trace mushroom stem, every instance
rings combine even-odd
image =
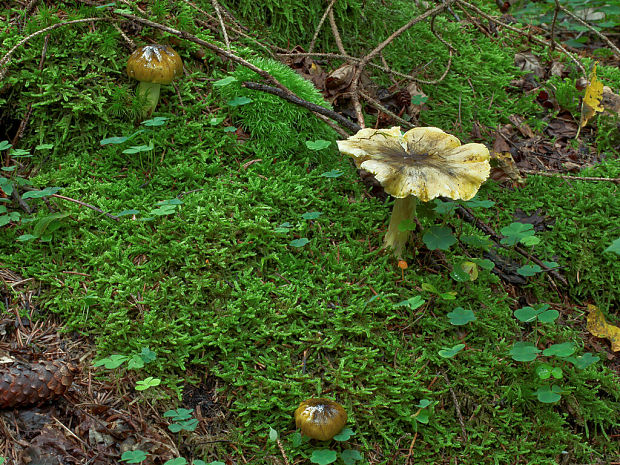
[[[142,111],[142,116],[146,117],[152,113],[156,107],[159,99],[161,84],[142,81],[138,84],[136,94],[145,98],[146,98],[146,103]]]
[[[398,227],[403,221],[410,220],[415,217],[417,199],[414,195],[410,195],[404,198],[396,198],[394,204],[388,230],[384,239],[384,248],[389,247],[393,249],[394,253],[397,257],[401,256],[408,239],[411,232],[409,229],[402,230]]]

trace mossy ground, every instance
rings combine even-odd
[[[131,82],[123,75],[125,52],[119,32],[106,22],[92,27],[67,27],[51,35],[44,67],[37,71],[43,40],[42,36],[17,51],[0,91],[5,131],[14,130],[29,103],[34,107],[20,147],[34,154],[19,170],[36,187],[61,186],[60,193],[114,213],[138,209],[116,221],[74,204],[53,199],[51,208],[69,214],[49,241],[20,241],[18,236],[32,232],[32,220],[49,214],[44,202],[35,201],[38,211],[0,233],[0,263],[41,285],[40,309],[59,315],[69,329],[91,336],[101,355],[138,352],[147,346],[159,356],[144,375],[161,377],[174,400],[185,384],[202,380],[205,372],[222,380],[221,397],[230,400],[236,419],[224,443],[199,449],[207,460],[245,457],[257,465],[280,453],[266,438],[270,426],[280,432],[289,457],[308,456],[312,446],[291,446],[292,412],[302,399],[319,395],[334,398],[346,407],[355,435],[347,444],[364,454],[364,463],[404,463],[409,451],[417,463],[558,463],[567,455],[570,463],[604,463],[619,455],[617,439],[620,396],[617,377],[602,362],[580,371],[567,364],[561,385],[566,391],[558,404],[540,404],[533,394],[539,384],[532,364],[513,362],[508,352],[516,341],[534,341],[542,346],[570,341],[592,352],[584,328],[583,304],[594,303],[612,314],[618,299],[618,262],[602,251],[617,237],[618,189],[612,184],[530,177],[525,187],[511,191],[489,181],[478,196],[496,201],[493,208],[480,213],[498,229],[512,222],[517,207],[531,214],[539,207],[556,220],[535,250],[544,260],[556,259],[570,283],[565,295],[557,295],[545,276],[531,278],[528,285],[517,291],[486,270],[474,282],[457,283],[448,274],[464,253],[457,247],[443,255],[420,247],[404,274],[380,247],[392,204],[371,196],[352,165],[331,146],[318,152],[307,149],[305,141],[334,138],[326,128],[318,137],[306,111],[269,99],[247,104],[240,113],[226,105],[229,98],[212,91],[211,82],[224,75],[213,58],[203,64],[192,58],[193,45],[177,47],[190,74],[177,84],[183,106],[171,86],[164,91],[156,114],[170,119],[123,145],[99,145],[104,137],[129,136],[138,129]],[[472,29],[458,45],[463,47],[444,83],[426,89],[433,102],[422,116],[424,124],[440,126],[465,138],[474,120],[493,128],[514,112],[536,118],[533,101],[505,93],[514,70],[511,53]],[[558,323],[536,327],[520,324],[511,313],[522,305],[519,293],[562,310]],[[441,68],[448,54],[422,26],[410,32],[419,40],[410,54]],[[265,122],[259,115],[277,110],[295,123],[282,124],[272,139],[264,129],[253,135],[251,127]],[[445,315],[457,306],[473,310],[478,320],[462,327],[452,326]],[[24,35],[57,20],[55,7],[28,18]],[[618,177],[620,162],[611,152],[605,162],[584,174]],[[428,425],[415,421],[420,399],[437,401]],[[408,40],[405,36],[388,57],[406,70]],[[467,348],[453,358],[441,358],[438,351],[464,342]],[[449,301],[422,290],[423,282],[457,296]],[[154,150],[130,155],[121,152],[129,146],[153,143]],[[426,303],[415,310],[397,303],[421,295]],[[98,14],[92,9],[74,10],[64,5],[71,18]],[[452,393],[464,417],[467,439],[463,439]],[[251,132],[248,141],[227,129],[235,124]],[[22,36],[6,30],[2,38],[9,47]],[[165,212],[157,202],[181,199],[182,203]],[[191,26],[186,5],[182,3],[176,16]],[[467,232],[471,227],[452,217],[448,223]],[[458,32],[455,23],[444,24],[447,37]],[[307,237],[308,244],[295,248],[290,241]],[[141,35],[167,41],[146,28]],[[51,150],[34,150],[42,143],[55,144]],[[398,26],[386,22],[385,35]]]

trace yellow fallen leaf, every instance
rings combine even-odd
[[[589,78],[590,82],[585,91],[585,95],[583,99],[580,124],[579,130],[586,125],[591,118],[595,115],[595,113],[604,111],[604,108],[601,103],[603,96],[603,88],[604,86],[602,82],[597,79],[596,70],[597,63],[595,63],[591,74]],[[577,136],[578,138],[579,132],[578,130]]]
[[[620,328],[610,324],[606,321],[604,315],[598,307],[589,304],[588,307],[589,313],[587,319],[587,330],[593,335],[597,337],[610,339],[611,347],[614,352],[620,351]]]

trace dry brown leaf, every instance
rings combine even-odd
[[[587,319],[587,328],[590,333],[596,337],[609,339],[611,343],[611,349],[615,352],[620,351],[620,328],[616,326],[609,324],[601,311],[598,307],[589,304],[588,307],[589,313]]]
[[[514,62],[517,67],[523,71],[532,73],[541,79],[544,75],[544,71],[542,67],[538,58],[534,54],[530,52],[520,53],[515,54]]]
[[[585,91],[585,95],[583,99],[580,124],[580,129],[584,127],[593,116],[598,112],[602,112],[604,108],[601,104],[603,96],[603,83],[597,79],[596,68],[597,64],[595,62],[590,78],[590,82]],[[579,131],[577,135],[579,135]]]
[[[522,177],[510,152],[500,152],[490,151],[491,159],[490,161],[491,165],[491,171],[490,178],[498,182],[504,182],[508,181],[514,185],[524,185],[525,181]]]
[[[610,87],[604,85],[603,89],[602,102],[601,102],[606,111],[614,115],[620,116],[620,95],[614,93]]]

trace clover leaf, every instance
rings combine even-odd
[[[536,359],[537,355],[541,350],[536,347],[533,343],[529,342],[516,342],[513,346],[509,353],[515,361],[528,362]]]
[[[450,348],[444,348],[440,350],[439,350],[438,354],[443,358],[451,358],[453,357],[461,351],[465,346],[465,344],[458,344]]]
[[[447,227],[433,226],[423,235],[423,241],[429,250],[434,250],[438,249],[443,250],[447,250],[456,243],[456,239],[452,233],[451,229]]]
[[[450,324],[457,326],[465,325],[468,323],[476,320],[476,318],[473,311],[469,310],[466,310],[461,307],[456,307],[453,311],[447,314],[448,318],[449,318]]]

